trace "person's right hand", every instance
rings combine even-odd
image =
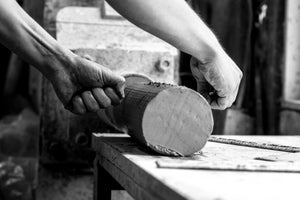
[[[236,98],[241,80],[243,75],[241,71],[231,58],[222,50],[221,53],[217,54],[212,60],[206,63],[202,63],[194,57],[191,58],[190,65],[192,73],[197,82],[197,91],[201,94],[207,99],[210,104],[212,109],[224,110],[232,105]]]
[[[118,75],[107,68],[96,63],[80,57],[76,55],[72,62],[63,64],[57,63],[52,63],[58,65],[62,65],[56,73],[49,78],[53,85],[56,93],[58,97],[67,109],[76,114],[84,114],[88,112],[96,112],[102,108],[106,108],[112,105],[118,105],[125,96],[124,91],[125,81],[124,77]]]

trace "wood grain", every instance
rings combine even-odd
[[[190,160],[184,161],[180,160],[166,161],[157,161],[156,163],[158,168],[181,169],[206,170],[212,170],[217,171],[215,170],[227,171],[262,172],[273,172],[296,173],[300,173],[300,162],[293,163],[287,162],[275,162],[275,160],[270,160],[276,157],[279,161],[280,157],[276,155],[271,157],[256,158],[257,160],[266,161],[270,162],[261,162],[255,163],[248,161],[233,160],[229,161],[222,161],[218,159],[205,161],[207,160]],[[285,159],[300,159],[292,153],[289,153],[289,156]]]
[[[209,139],[210,142],[215,142],[219,143],[235,145],[252,147],[253,148],[257,148],[273,150],[293,153],[300,152],[300,148],[299,147],[283,145],[267,143],[262,143],[247,141],[238,140],[234,139],[231,139],[220,137],[211,136]]]
[[[204,159],[218,160],[221,166],[223,161],[231,161],[238,160],[242,162],[269,163],[271,162],[255,160],[257,156],[279,155],[283,153],[278,151],[254,148],[210,142],[203,148],[202,153],[191,157],[170,157],[162,156],[145,151],[141,146],[124,134],[122,135],[97,134],[93,136],[93,147],[98,156],[102,157],[99,162],[135,199],[144,199],[141,197],[150,197],[153,199],[174,199],[196,200],[200,199],[213,200],[219,199],[226,200],[239,200],[237,199],[250,200],[254,199],[261,200],[270,199],[274,200],[289,199],[299,200],[299,194],[298,189],[300,182],[300,174],[297,173],[238,171],[206,170],[177,169],[157,168],[156,161],[171,162],[175,162],[179,160],[182,162],[189,161],[198,161]],[[276,143],[284,145],[294,145],[299,147],[300,141],[300,137],[284,136],[239,136],[226,137],[227,138],[257,142]]]

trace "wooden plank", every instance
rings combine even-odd
[[[230,139],[228,138],[211,136],[209,139],[210,142],[214,142],[226,144],[235,145],[245,146],[255,148],[267,149],[271,150],[289,152],[293,153],[297,152],[300,152],[300,148],[298,147],[283,145],[269,143],[255,142],[246,141],[242,140]]]
[[[299,104],[300,96],[299,88],[300,78],[300,67],[299,69],[300,59],[299,55],[300,51],[300,38],[298,37],[300,32],[300,24],[299,20],[300,14],[299,5],[300,7],[300,1],[286,0],[286,6],[285,39],[285,47],[283,75],[283,96],[282,107],[283,109],[280,114],[280,134],[285,135],[299,135],[300,129],[299,121],[300,119],[300,114],[299,112],[300,108]]]
[[[300,16],[300,10],[297,8],[300,6],[300,2],[292,0],[287,0],[286,13],[286,24],[285,29],[286,35],[285,40],[285,59],[284,66],[285,64],[284,73],[284,100],[299,100],[300,98],[299,86],[300,76],[300,67],[299,69],[300,59],[299,55],[300,51],[300,40],[299,36],[300,30],[300,24],[299,20]]]
[[[133,152],[138,155],[147,157],[147,153],[139,149],[139,145],[138,145],[132,140],[128,140],[129,136],[116,134],[116,136],[110,137],[106,142],[102,140],[94,140],[93,143],[94,148],[98,152],[99,162],[128,192],[130,194],[136,199],[166,199],[183,200],[184,198],[179,194],[178,194],[171,189],[167,187],[161,182],[153,178],[150,174],[143,170],[137,165],[132,162],[127,158],[121,155],[120,152],[126,153],[126,151]],[[113,148],[108,141],[114,142],[112,143],[128,146],[134,147],[133,149]],[[155,162],[151,164],[155,167]]]
[[[298,136],[287,136],[279,135],[281,136],[275,135],[253,135],[249,136],[217,136],[221,138],[231,139],[235,139],[247,141],[252,142],[266,143],[283,145],[287,146],[291,146],[300,147],[300,137]]]
[[[185,169],[206,170],[210,170],[233,171],[238,171],[261,172],[271,172],[294,173],[300,173],[300,163],[278,162],[268,162],[252,163],[248,161],[241,162],[240,160],[227,161],[217,160],[212,161],[207,161],[203,160],[199,161],[191,161],[193,160],[183,161],[178,160],[176,161],[157,161],[157,165],[159,168],[178,169]],[[265,157],[256,160],[269,161],[274,161],[276,160],[265,159],[269,157]],[[290,155],[294,155],[291,152]]]
[[[138,185],[147,188],[147,192],[154,193],[163,199],[228,199],[250,199],[299,199],[298,186],[300,183],[300,174],[295,173],[253,172],[220,171],[216,170],[209,171],[203,170],[167,169],[157,168],[156,163],[158,161],[169,162],[179,160],[197,160],[204,156],[213,159],[217,157],[221,160],[241,159],[242,160],[252,160],[259,156],[264,156],[282,154],[281,152],[271,150],[259,149],[222,144],[208,142],[202,153],[192,157],[180,158],[168,157],[151,154],[143,149],[127,136],[121,136],[106,138],[107,134],[104,138],[94,137],[94,147],[98,154],[106,159],[121,171],[129,177]],[[261,142],[263,141],[288,145],[293,145],[300,144],[300,137],[281,137],[249,137],[252,141]],[[116,173],[107,166],[106,169],[109,173]],[[244,140],[248,137],[229,137]],[[125,189],[130,190],[130,185],[122,185]],[[118,182],[122,176],[120,177],[115,177]],[[265,161],[256,161],[260,163]],[[224,154],[220,154],[223,150]],[[251,192],[248,191],[251,187]]]

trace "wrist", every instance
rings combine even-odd
[[[198,59],[198,61],[205,65],[210,64],[208,63],[213,63],[219,56],[224,51],[215,35],[214,34],[202,21],[201,24],[197,26],[197,29],[193,31],[194,41],[193,48],[194,46],[193,51],[191,55]]]
[[[74,66],[75,66],[76,55],[74,54],[70,51],[69,50],[58,47],[58,49],[56,49],[55,53],[51,54],[44,55],[44,63],[43,72],[42,72],[47,78],[51,80],[57,76],[57,75],[61,75],[63,72],[70,71],[70,69]]]
[[[201,65],[205,66],[209,66],[213,63],[222,55],[224,51],[220,45],[218,44],[202,44],[201,47],[203,47],[199,50],[197,52],[195,55],[193,55],[201,64]]]

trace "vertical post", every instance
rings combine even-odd
[[[285,62],[284,85],[284,100],[300,100],[300,92],[299,88],[300,76],[299,77],[300,71],[299,67],[300,63],[300,36],[299,38],[300,30],[300,11],[299,9],[300,5],[300,1],[289,0],[287,1],[286,18],[287,18],[286,22],[286,26],[285,57]]]
[[[94,184],[94,200],[111,200],[111,187],[109,183],[110,181],[109,182],[110,175],[100,166],[98,158],[96,158],[94,162]]]
[[[95,160],[94,161],[94,186],[93,199],[96,200],[111,200],[112,196],[112,191],[115,190],[123,190],[122,185],[121,187],[112,176],[101,166],[99,161],[100,157],[101,156],[96,156]]]
[[[281,107],[280,122],[280,134],[285,134],[299,135],[300,126],[298,122],[300,118],[300,92],[299,88],[300,84],[300,67],[299,69],[300,61],[300,36],[299,38],[300,30],[300,8],[300,2],[295,0],[286,0],[286,11],[285,34],[285,49],[283,81],[283,99]]]
[[[282,86],[281,82],[282,78],[282,74],[284,38],[285,1],[279,0],[256,0],[254,4],[256,10],[255,13],[255,18],[252,36],[254,38],[253,45],[253,59],[254,73],[255,97],[256,101],[255,105],[256,109],[256,134],[264,134],[271,135],[278,134],[281,103],[280,102],[282,94],[281,95]]]

